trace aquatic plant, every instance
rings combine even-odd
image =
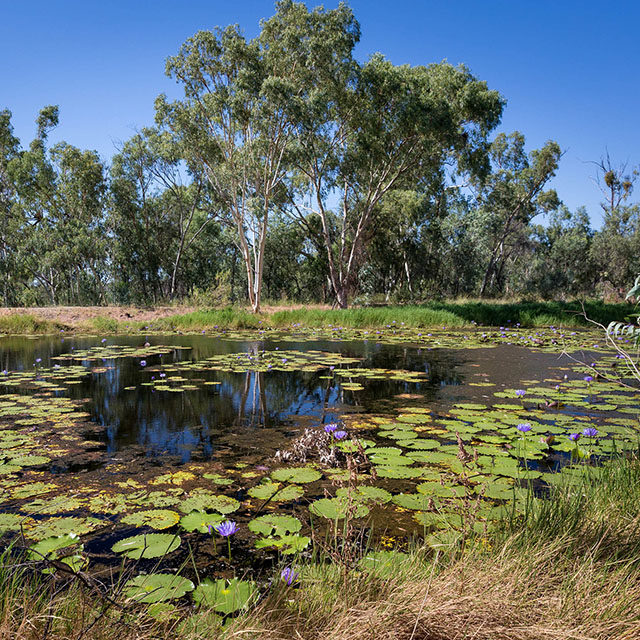
[[[112,546],[112,550],[117,553],[122,553],[126,556],[133,559],[148,558],[155,558],[164,556],[175,550],[180,546],[181,540],[179,536],[167,534],[144,534],[123,539],[117,542]]]
[[[222,537],[227,538],[229,563],[232,561],[231,552],[231,536],[237,532],[239,528],[237,524],[233,521],[225,521],[218,525],[216,525],[212,528]]]
[[[152,603],[163,602],[179,598],[183,596],[187,593],[194,590],[195,586],[190,580],[174,574],[153,573],[148,575],[139,575],[128,581],[124,586],[124,595],[134,601],[141,603]]]
[[[297,580],[298,576],[298,572],[293,569],[293,568],[289,566],[284,568],[281,572],[281,580],[288,586],[292,586]]]
[[[234,613],[249,606],[252,601],[257,595],[257,590],[254,583],[234,578],[228,581],[223,579],[213,580],[207,578],[201,582],[199,586],[194,590],[193,595],[194,600],[198,605],[211,608],[217,612],[227,615]]]

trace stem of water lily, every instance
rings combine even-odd
[[[228,546],[228,550],[229,562],[233,561],[232,560],[231,555],[231,551],[230,536],[227,537]]]

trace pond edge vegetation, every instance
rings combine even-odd
[[[402,306],[366,307],[343,309],[329,309],[302,307],[255,314],[242,307],[204,309],[183,313],[177,307],[174,313],[152,320],[121,320],[106,314],[83,318],[71,322],[40,317],[37,310],[11,313],[0,317],[0,334],[15,335],[43,335],[63,332],[125,334],[130,333],[176,331],[202,331],[222,329],[264,329],[321,328],[339,327],[353,329],[379,329],[396,325],[404,328],[453,329],[472,328],[478,326],[492,327],[517,326],[532,328],[550,326],[576,328],[590,326],[586,318],[605,325],[613,321],[624,322],[635,308],[629,303],[606,304],[600,301],[548,302],[463,301],[432,302],[421,305]]]
[[[500,639],[527,640],[591,638],[629,640],[640,636],[640,564],[640,461],[637,454],[606,461],[596,482],[586,472],[581,484],[560,486],[546,499],[536,499],[531,487],[526,513],[503,520],[502,525],[488,534],[470,537],[461,545],[433,550],[416,540],[400,552],[385,553],[378,567],[327,561],[341,550],[317,544],[312,559],[296,562],[293,569],[275,567],[271,582],[261,586],[261,599],[239,615],[222,620],[207,608],[174,610],[146,609],[123,597],[122,580],[109,588],[79,573],[67,579],[41,575],[35,562],[26,562],[11,550],[4,552],[0,568],[0,638],[112,638],[148,640],[179,637],[188,640],[243,637],[254,639],[314,638],[378,640],[463,638],[471,631],[478,640]]]

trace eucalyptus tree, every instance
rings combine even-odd
[[[3,193],[10,184],[10,193],[3,204],[2,246],[11,270],[7,275],[14,283],[13,302],[42,303],[39,291],[46,291],[49,303],[104,301],[104,260],[103,233],[101,227],[104,195],[106,187],[103,164],[95,152],[83,151],[63,142],[49,149],[47,142],[49,131],[59,123],[58,107],[48,106],[41,110],[36,121],[38,133],[27,149],[19,148],[16,140],[9,135],[7,113],[4,119],[2,139],[13,156],[8,159],[5,151],[2,171]]]
[[[2,280],[2,298],[5,307],[14,302],[14,283],[17,270],[14,259],[14,247],[11,243],[13,222],[13,203],[16,197],[15,183],[10,172],[10,164],[18,155],[20,144],[19,139],[14,136],[14,131],[11,122],[11,112],[6,109],[0,112],[0,276]]]
[[[532,227],[529,241],[531,248],[512,269],[513,288],[516,292],[550,298],[572,298],[592,295],[597,275],[594,261],[590,258],[594,235],[587,211],[582,207],[573,212],[563,205],[550,213],[547,225],[537,225]]]
[[[126,142],[114,161],[113,175],[118,181],[116,187],[119,197],[120,215],[115,222],[114,231],[126,245],[130,244],[122,230],[144,224],[146,237],[141,239],[146,248],[145,257],[151,266],[150,271],[145,268],[145,272],[154,273],[155,287],[161,289],[164,296],[172,300],[176,294],[180,273],[185,255],[215,217],[215,207],[208,197],[205,177],[195,168],[185,165],[180,141],[168,131],[162,131],[152,128],[146,128]],[[149,224],[164,226],[160,232],[165,241],[161,247],[156,247],[157,238],[148,238]],[[165,287],[160,272],[168,273],[168,281]],[[128,203],[122,201],[127,195],[134,200]]]
[[[611,211],[606,212],[604,223],[601,230],[595,235],[590,256],[598,272],[600,284],[613,288],[616,294],[622,298],[630,285],[640,272],[640,204],[620,204]]]
[[[64,283],[63,299],[77,304],[107,302],[106,288],[108,275],[106,262],[107,244],[104,222],[104,206],[107,190],[105,168],[96,151],[82,150],[63,142],[54,146],[49,153],[55,173],[55,186],[46,224],[41,225],[42,244],[47,248],[42,260],[50,264]]]
[[[315,83],[321,75],[324,83],[330,81],[331,60],[343,55],[342,49],[333,47],[342,39],[347,42],[348,56],[359,31],[350,10],[344,5],[328,12],[320,8],[308,11],[304,4],[285,0],[276,4],[276,16],[263,22],[260,37],[247,41],[237,26],[200,32],[185,42],[177,56],[169,58],[166,72],[184,86],[184,99],[170,103],[161,95],[156,102],[157,122],[180,135],[190,156],[189,161],[199,165],[234,227],[246,272],[249,301],[254,311],[259,312],[266,241],[270,214],[282,208],[285,195],[284,180],[291,171],[290,156],[296,121],[291,117],[323,87]],[[352,30],[345,35],[345,27]]]
[[[493,170],[485,179],[476,181],[478,215],[484,219],[484,235],[487,246],[487,259],[479,294],[483,296],[493,289],[501,290],[505,266],[509,260],[514,258],[528,236],[530,222],[536,215],[556,209],[560,203],[555,190],[543,190],[548,181],[555,175],[562,152],[556,142],[548,141],[543,148],[526,153],[524,136],[517,131],[508,135],[499,134],[491,145],[490,154]]]
[[[55,186],[55,173],[47,152],[46,143],[49,132],[57,126],[59,120],[58,107],[48,106],[40,111],[36,120],[37,133],[27,149],[18,148],[7,165],[6,173],[12,185],[12,197],[8,213],[4,244],[14,268],[13,279],[21,281],[21,289],[31,288],[31,283],[38,285],[46,290],[50,301],[55,304],[58,285],[56,275],[44,259],[47,247],[42,245],[47,239],[42,227],[47,226],[47,221],[53,198]],[[29,302],[37,302],[33,298]]]
[[[364,66],[340,65],[335,76],[341,81],[301,113],[297,128],[296,170],[291,179],[291,212],[303,223],[312,215],[321,219],[321,240],[326,252],[330,279],[338,307],[347,307],[349,295],[355,290],[357,272],[364,260],[372,229],[383,198],[393,189],[412,189],[427,192],[442,184],[445,163],[453,163],[459,173],[483,174],[487,167],[485,154],[488,134],[499,122],[504,104],[500,95],[473,77],[467,69],[443,63],[423,67],[396,66],[377,53]],[[339,202],[335,212],[331,211],[331,202]],[[332,216],[337,222],[334,233],[331,228]]]

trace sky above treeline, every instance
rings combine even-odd
[[[396,0],[353,0],[349,3],[361,25],[362,36],[355,55],[361,61],[380,51],[396,64],[420,65],[443,61],[464,65],[508,99],[499,131],[521,130],[527,138],[527,149],[539,148],[548,139],[556,140],[565,152],[553,185],[570,210],[585,205],[595,227],[601,226],[600,192],[594,182],[596,162],[608,151],[614,164],[640,165],[640,129],[638,125],[640,49],[638,31],[640,4],[633,0],[607,3],[590,0]],[[178,51],[181,44],[198,30],[239,23],[248,38],[258,35],[260,18],[272,16],[275,4],[270,0],[108,0],[47,0],[0,0],[0,109],[8,108],[13,114],[14,131],[26,146],[35,133],[34,121],[41,106],[54,103],[60,106],[60,125],[50,136],[51,143],[64,140],[78,147],[96,150],[108,161],[118,145],[142,127],[153,124],[153,100],[160,93],[179,98],[179,87],[164,74],[165,59]],[[337,0],[322,3],[329,9],[338,5]]]

